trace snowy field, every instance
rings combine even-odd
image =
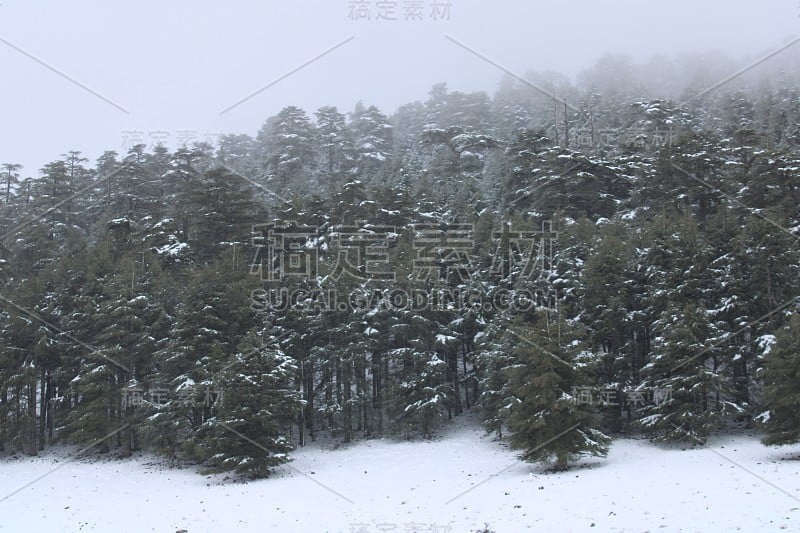
[[[284,466],[270,479],[244,483],[217,476],[201,476],[192,469],[169,469],[156,459],[141,456],[123,461],[67,461],[67,454],[0,462],[0,499],[61,464],[60,468],[0,503],[0,532],[198,532],[243,531],[322,532],[471,532],[488,525],[495,532],[540,531],[800,531],[800,446],[765,448],[754,435],[716,438],[710,447],[685,450],[657,447],[644,440],[616,440],[607,459],[587,459],[566,473],[545,473],[542,467],[517,461],[513,452],[475,428],[461,425],[452,428],[439,438],[426,442],[367,441],[333,451],[320,444],[295,452],[292,467]]]

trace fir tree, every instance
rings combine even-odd
[[[711,432],[719,427],[723,414],[730,409],[739,410],[730,400],[730,392],[722,378],[722,370],[716,362],[718,357],[720,333],[709,319],[706,310],[691,303],[682,306],[670,304],[654,326],[655,339],[649,362],[643,369],[644,380],[643,385],[653,396],[653,400],[642,407],[639,424],[654,436],[656,440],[668,441],[705,442]]]
[[[782,445],[800,442],[800,381],[800,315],[794,314],[786,327],[782,328],[775,337],[775,343],[769,347],[763,371],[763,395],[762,402],[767,411],[758,416],[767,435],[762,441],[767,445]]]
[[[217,393],[210,416],[199,429],[194,439],[193,455],[204,461],[210,471],[232,471],[249,474],[253,477],[266,477],[275,467],[288,461],[288,453],[292,448],[287,431],[303,404],[300,395],[292,385],[297,368],[291,357],[272,347],[261,343],[262,335],[254,332],[244,338],[241,348],[215,378]]]
[[[575,388],[587,385],[586,377],[582,375],[581,333],[561,318],[551,324],[547,323],[547,315],[542,312],[534,326],[522,326],[514,333],[520,336],[514,353],[520,362],[509,369],[510,391],[519,402],[513,406],[508,422],[513,447],[522,451],[521,457],[527,461],[546,461],[554,459],[553,468],[558,471],[567,469],[570,463],[583,455],[606,456],[610,439],[597,429],[597,417],[590,402],[582,402],[575,395]]]

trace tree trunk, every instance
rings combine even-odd
[[[376,431],[379,436],[383,436],[383,419],[382,368],[383,366],[381,354],[373,354],[372,364],[373,374],[373,392],[372,396],[373,414],[376,424]]]
[[[0,394],[0,452],[5,451],[5,444],[7,437],[7,430],[8,418],[7,414],[8,402],[8,390],[6,387],[2,387]]]
[[[462,342],[462,363],[463,375],[465,379],[464,400],[466,409],[468,412],[471,408],[471,404],[469,390],[469,383],[467,379],[468,373],[468,368],[467,363],[469,350],[467,344],[464,342]]]
[[[455,409],[455,415],[458,416],[462,414],[462,409],[460,385],[458,370],[458,351],[454,351],[448,355],[448,365],[450,369],[451,377],[450,375],[454,395],[453,398],[453,405]]]
[[[54,385],[52,377],[49,377],[47,391],[48,389],[48,425],[48,442],[52,442],[53,438],[54,430],[54,418],[56,407],[54,401],[57,392],[54,388]]]
[[[306,412],[305,407],[302,407],[297,415],[298,437],[298,442],[301,447],[305,446]],[[307,383],[305,377],[305,361],[301,359],[299,366],[299,371],[300,373],[299,380],[296,380],[296,390],[298,390],[303,399],[307,399],[307,394],[306,387]]]
[[[306,413],[306,423],[312,442],[316,441],[315,428],[315,411],[314,400],[315,396],[314,381],[314,366],[313,361],[307,361],[306,366],[305,375],[306,383],[305,387],[306,391],[306,400],[307,402],[305,407]]]
[[[330,408],[331,408],[333,393],[332,389],[333,387],[332,379],[330,369],[328,364],[323,365],[323,375],[324,393],[326,413],[327,430],[332,430],[334,425],[334,420],[333,413]]]
[[[28,385],[27,419],[26,422],[26,451],[27,455],[34,456],[38,455],[36,420],[36,389],[37,391],[36,379]]]
[[[38,447],[40,451],[44,450],[45,442],[45,432],[48,415],[48,404],[49,388],[47,385],[48,380],[46,368],[42,367],[40,371],[39,386],[39,401],[40,405],[39,414]]]
[[[351,442],[352,438],[352,385],[351,380],[352,374],[351,361],[344,361],[342,372],[343,376],[343,410],[344,442],[347,443]]]

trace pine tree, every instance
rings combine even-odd
[[[12,192],[19,183],[19,171],[22,167],[22,165],[18,164],[5,163],[1,165],[3,173],[2,180],[4,188],[3,194],[6,206],[10,205]]]
[[[0,286],[11,277],[12,273],[11,265],[6,258],[10,255],[8,251],[0,242]]]
[[[211,410],[211,415],[200,427],[195,437],[194,455],[204,461],[211,471],[232,471],[248,474],[253,477],[266,477],[275,467],[288,461],[288,453],[293,449],[287,431],[303,406],[300,394],[293,388],[293,381],[297,368],[293,359],[274,347],[262,343],[263,332],[252,332],[241,342],[241,350],[233,356],[233,361],[224,367],[214,380],[219,394]]]
[[[480,392],[478,400],[480,408],[482,422],[487,432],[495,432],[499,438],[503,438],[503,432],[508,424],[508,420],[513,408],[520,403],[519,398],[515,397],[511,391],[509,377],[511,372],[519,363],[514,350],[515,339],[508,335],[504,335],[495,328],[477,334],[478,350],[474,358],[480,373],[478,384]]]
[[[402,430],[407,437],[414,431],[420,431],[425,438],[430,438],[434,427],[443,415],[445,407],[450,399],[450,392],[447,386],[446,371],[446,363],[433,351],[410,348],[394,350],[392,354],[403,369],[396,375],[390,410],[394,416],[396,427]]]
[[[251,179],[256,178],[258,169],[255,154],[257,147],[255,140],[251,137],[247,135],[239,134],[241,135],[223,135],[220,139],[217,151],[217,158],[220,164],[235,172]]]
[[[314,150],[315,128],[304,110],[294,106],[290,106],[281,110],[279,114],[267,121],[258,134],[257,139],[267,178],[265,185],[280,191],[290,190],[301,193],[316,189],[310,181],[316,166],[316,155]]]
[[[3,350],[0,368],[0,418],[2,425],[0,437],[3,441],[2,447],[9,451],[18,451],[30,455],[36,455],[38,450],[36,435],[36,381],[38,374],[34,364],[34,351],[39,342],[47,342],[47,330],[28,316],[3,312],[1,316],[3,320],[1,332],[3,336],[0,346]]]
[[[800,384],[800,315],[795,313],[785,327],[774,337],[774,344],[770,343],[762,375],[763,383],[763,392],[762,403],[767,410],[758,417],[766,433],[763,442],[767,445],[782,445],[800,442]]]
[[[251,230],[254,223],[263,219],[253,196],[253,188],[224,168],[220,167],[207,172],[199,177],[193,188],[185,193],[184,197],[192,208],[193,230],[188,241],[203,261],[218,255],[233,244],[241,245],[246,243],[251,236]]]
[[[393,127],[386,116],[374,106],[365,107],[360,101],[349,118],[348,129],[351,133],[354,149],[354,173],[360,180],[371,181],[379,176],[382,169],[392,155]]]
[[[324,106],[315,113],[317,125],[319,170],[320,174],[319,182],[324,191],[329,188],[334,189],[340,185],[346,173],[353,170],[354,160],[354,149],[351,132],[346,128],[345,115],[339,112],[336,107]]]
[[[730,402],[730,393],[722,376],[722,370],[717,363],[719,349],[717,345],[720,335],[705,309],[692,303],[681,305],[670,303],[654,326],[654,341],[649,363],[643,368],[643,388],[653,395],[653,400],[642,407],[638,423],[657,440],[668,441],[705,442],[710,433],[719,427],[721,419],[728,409],[739,409],[736,405]]]
[[[561,318],[547,324],[547,314],[541,313],[535,326],[521,326],[517,334],[521,336],[514,351],[520,363],[510,368],[510,391],[519,401],[513,408],[508,422],[513,447],[522,451],[522,458],[527,461],[545,461],[554,458],[553,468],[557,471],[568,469],[569,463],[583,455],[606,456],[610,439],[597,429],[597,417],[591,404],[583,403],[574,395],[574,387],[586,386],[586,380],[581,371],[581,333]]]

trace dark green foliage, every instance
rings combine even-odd
[[[780,445],[800,442],[800,371],[800,315],[794,314],[786,327],[777,332],[775,345],[765,344],[770,348],[765,358],[765,365],[763,375],[764,388],[762,401],[769,410],[759,416],[766,434],[763,442],[768,445]]]
[[[59,439],[126,456],[143,448],[203,463],[209,468],[262,477],[287,459],[287,453],[324,433],[342,441],[391,435],[432,437],[445,421],[479,409],[486,430],[511,439],[529,461],[553,460],[562,469],[582,454],[603,455],[609,442],[601,433],[642,431],[658,439],[705,442],[713,432],[732,424],[748,424],[762,411],[768,443],[795,442],[800,432],[796,418],[796,319],[786,328],[800,292],[797,90],[784,81],[775,89],[724,94],[682,107],[634,86],[633,65],[608,57],[598,67],[619,69],[613,76],[589,70],[578,87],[559,75],[533,75],[530,79],[576,104],[574,110],[507,78],[493,97],[435,86],[426,101],[403,105],[392,117],[361,103],[348,115],[326,105],[313,114],[291,105],[267,120],[257,137],[228,135],[215,148],[203,143],[177,148],[134,146],[126,153],[105,152],[93,166],[74,150],[43,166],[39,179],[22,179],[19,164],[2,164],[0,182],[0,451],[34,454]],[[648,391],[645,405],[586,405],[574,400],[574,387]],[[277,233],[253,239],[253,228],[307,228],[267,261],[266,248],[281,241]],[[395,289],[415,298],[447,293],[473,297],[397,307],[389,298]],[[265,295],[277,288],[295,296],[288,306],[271,306]],[[454,245],[450,232],[458,223],[473,228],[465,243]],[[553,232],[522,245],[514,239],[548,229]],[[670,402],[650,402],[655,389],[670,392]],[[527,290],[535,304],[517,307]],[[374,240],[368,247],[351,246],[361,238]],[[424,227],[436,238],[421,241]]]
[[[728,395],[723,383],[716,344],[720,339],[719,333],[708,320],[706,310],[687,303],[684,307],[670,305],[654,325],[655,337],[649,363],[643,368],[644,384],[649,390],[661,395],[659,401],[654,401],[642,408],[642,417],[638,423],[660,440],[679,440],[698,443],[704,443],[712,431],[717,428],[726,409],[739,410],[736,405],[727,400]]]
[[[587,380],[581,369],[585,363],[580,332],[559,319],[549,324],[548,314],[542,313],[534,326],[520,325],[511,329],[513,335],[517,337],[515,353],[518,362],[507,369],[510,393],[516,400],[508,420],[512,446],[522,451],[521,457],[527,461],[545,462],[552,459],[554,470],[564,470],[575,460],[583,455],[606,456],[610,439],[598,429],[598,421],[594,406],[579,402],[575,394],[576,388],[587,385]]]
[[[288,453],[293,447],[286,433],[303,405],[299,392],[293,389],[293,379],[297,369],[295,362],[279,350],[271,347],[261,335],[251,334],[242,341],[241,352],[234,354],[232,360],[214,378],[214,399],[209,418],[204,421],[193,437],[193,456],[205,463],[211,471],[234,471],[264,478],[276,466],[288,461]]]

